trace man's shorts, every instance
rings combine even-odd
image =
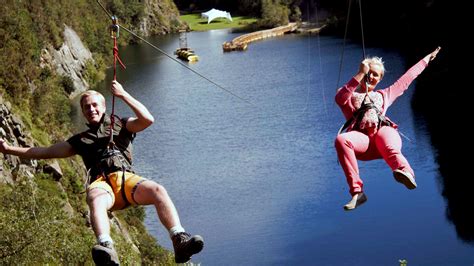
[[[134,194],[139,184],[148,180],[133,173],[125,172],[125,185],[122,187],[122,183],[124,171],[111,172],[106,178],[104,175],[100,175],[94,182],[90,184],[87,190],[88,192],[93,189],[98,188],[107,191],[112,198],[113,205],[111,210],[119,210],[123,209],[129,205],[138,205],[134,198]],[[124,188],[125,193],[121,192]],[[122,197],[125,196],[126,200]]]

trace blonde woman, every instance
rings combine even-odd
[[[412,81],[419,75],[436,56],[441,48],[439,47],[427,55],[412,67],[394,83],[385,89],[375,90],[376,85],[382,80],[385,70],[382,58],[374,57],[363,60],[360,65],[359,70],[351,80],[337,91],[335,101],[341,109],[347,121],[341,129],[342,133],[338,134],[335,141],[335,145],[339,160],[347,180],[352,198],[343,208],[347,210],[352,210],[364,203],[368,199],[363,191],[363,182],[359,174],[357,159],[365,161],[383,158],[392,170],[396,181],[402,183],[409,189],[415,189],[417,186],[414,172],[407,160],[401,152],[402,142],[397,130],[398,126],[385,116],[387,110],[393,102],[407,90]]]

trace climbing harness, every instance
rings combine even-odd
[[[377,129],[383,126],[388,126],[395,127],[395,124],[384,116],[374,103],[370,97],[367,92],[362,102],[361,107],[354,112],[352,117],[347,120],[341,127],[338,132],[338,135],[347,130],[352,124],[354,129],[360,129],[360,124],[366,112],[371,109],[374,109],[376,113],[378,118]],[[370,100],[367,102],[364,100],[368,98]]]

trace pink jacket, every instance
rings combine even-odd
[[[398,97],[402,95],[416,77],[426,68],[427,64],[424,60],[421,60],[413,66],[394,83],[390,86],[384,89],[377,90],[377,92],[382,94],[383,100],[383,104],[381,112],[384,117],[388,108]],[[338,90],[334,99],[341,109],[346,119],[350,119],[353,115],[353,113],[357,110],[355,106],[353,106],[351,99],[353,92],[357,89],[360,84],[356,79],[352,78],[349,82],[339,89]],[[349,125],[348,131],[351,131],[354,125],[355,124]]]

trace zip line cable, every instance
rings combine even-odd
[[[210,83],[214,85],[218,88],[222,90],[244,102],[255,108],[261,110],[262,107],[258,106],[250,101],[238,95],[230,90],[219,84],[183,63],[178,60],[161,49],[127,28],[115,22],[117,27],[121,28],[130,34],[139,39],[170,59],[179,64]],[[115,16],[110,14],[100,1],[101,0],[97,0],[97,2],[102,9],[106,14],[106,15],[114,21]],[[272,115],[285,119],[286,117],[281,114],[276,113],[272,111]],[[319,39],[318,40],[319,55],[321,53],[320,48]],[[320,69],[322,69],[322,63],[320,57]],[[326,114],[327,112],[326,103],[325,105]],[[303,112],[305,112],[307,107],[304,108]],[[115,71],[114,73],[114,80],[115,78]],[[307,93],[309,95],[309,88]],[[311,68],[311,64],[309,67]],[[324,90],[323,93],[324,96]]]
[[[130,34],[141,40],[152,47],[153,48],[169,58],[182,66],[186,68],[197,75],[211,83],[221,89],[247,103],[251,105],[255,106],[254,104],[238,95],[227,89],[201,74],[195,70],[194,70],[188,66],[174,58],[174,57],[168,54],[164,51],[158,47],[154,45],[142,37],[132,31],[121,25],[119,25],[119,26]],[[113,16],[106,9],[99,0],[97,0],[97,2],[108,16],[112,18]]]
[[[153,48],[172,60],[189,70],[195,74],[202,78],[224,91],[246,103],[252,106],[257,107],[257,106],[248,100],[240,96],[228,89],[208,78],[207,77],[174,58],[174,57],[168,54],[164,51],[158,47],[154,45],[142,37],[132,31],[121,25],[117,24],[120,28],[124,29],[125,31],[149,45]],[[114,17],[114,16],[109,13],[99,0],[97,0],[97,2],[110,19]]]

